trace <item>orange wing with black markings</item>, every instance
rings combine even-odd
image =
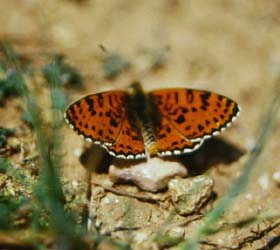
[[[109,91],[91,95],[84,97],[70,105],[66,111],[65,118],[69,125],[80,135],[87,140],[100,145],[106,149],[110,154],[116,157],[129,159],[145,157],[145,143],[150,154],[159,154],[160,156],[185,153],[190,152],[196,149],[202,144],[204,139],[208,138],[218,133],[230,125],[231,123],[239,113],[239,108],[236,102],[224,96],[209,91],[188,89],[161,89],[150,92],[147,99],[139,87],[137,88],[135,94],[130,96],[128,92],[120,91]],[[144,133],[144,139],[140,129]],[[141,124],[142,128],[138,125]]]
[[[203,140],[217,134],[225,128],[228,127],[239,113],[239,108],[236,102],[224,96],[211,92],[201,90],[183,89],[162,89],[150,92],[149,97],[152,106],[156,108],[159,115],[155,130],[158,146],[163,153],[165,147],[167,152],[189,152],[195,149],[201,144]],[[173,148],[169,144],[174,145]]]
[[[189,140],[176,130],[169,121],[166,117],[162,116],[160,119],[160,123],[159,125],[155,127],[155,131],[156,145],[158,153],[160,156],[171,155],[178,155],[196,150],[202,143],[204,141],[197,141],[193,142]]]
[[[139,157],[144,157],[145,150],[140,130],[134,125],[128,113],[129,98],[130,98],[128,93],[123,91],[109,91],[104,93],[95,94],[84,97],[70,105],[66,111],[65,116],[66,121],[69,123],[70,127],[80,135],[87,140],[100,145],[107,149],[109,153],[117,157],[124,158],[134,155]]]
[[[134,124],[132,119],[127,119],[127,116],[123,121],[121,131],[117,139],[116,143],[110,146],[105,147],[109,153],[119,158],[134,159],[142,158],[146,157],[145,154],[145,149],[143,140],[142,135],[136,124]]]

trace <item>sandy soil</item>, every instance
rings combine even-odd
[[[280,1],[224,1],[220,0],[210,1],[201,0],[191,1],[170,0],[160,1],[126,1],[118,0],[96,1],[35,1],[31,0],[19,1],[1,1],[0,3],[0,39],[10,41],[15,47],[18,53],[30,59],[32,65],[37,69],[47,61],[48,55],[58,53],[65,55],[67,61],[79,69],[85,80],[84,89],[68,89],[69,102],[90,93],[113,89],[125,89],[132,80],[141,81],[145,90],[175,86],[197,88],[214,91],[230,97],[238,102],[242,110],[241,114],[231,128],[216,139],[208,142],[200,151],[184,159],[191,175],[206,174],[212,177],[215,182],[214,191],[218,199],[228,190],[232,183],[242,172],[243,163],[247,160],[249,152],[257,138],[257,133],[274,89],[275,81],[280,75],[280,21],[279,17]],[[169,217],[172,205],[166,201],[156,204],[117,194],[92,183],[91,214],[103,232],[110,232],[113,238],[124,240],[129,236],[133,238],[133,249],[150,249],[155,246],[167,246],[159,241],[149,242],[150,238]],[[279,212],[280,201],[279,182],[272,176],[279,171],[280,154],[279,149],[280,126],[278,121],[272,137],[256,165],[246,191],[238,197],[220,223],[232,225],[241,220],[259,215],[264,212],[270,213]],[[203,249],[215,249],[225,247],[236,249],[280,249],[280,234],[279,219],[263,221],[241,228],[231,227],[207,238],[202,246]],[[85,167],[91,159],[82,164],[79,157],[84,149],[84,142],[65,125],[63,129],[64,136],[63,149],[65,156],[64,161],[63,178],[70,183],[74,181],[82,184],[87,182],[87,172]],[[118,53],[130,63],[130,67],[113,80],[105,79],[102,64],[106,53]],[[9,100],[0,110],[0,125],[6,127],[18,127],[22,125],[17,101]],[[108,218],[107,213],[115,209],[122,218],[127,203],[132,204],[135,209],[134,225],[137,229],[132,233],[114,228],[115,224],[119,217]],[[200,218],[179,227],[178,222],[187,221],[189,217],[176,215],[171,224],[176,224],[175,233],[177,241],[175,245],[188,236],[200,222]],[[99,174],[93,173],[92,182],[109,183],[107,173]],[[148,195],[129,185],[120,185],[120,190]],[[105,242],[99,249],[109,249]],[[156,199],[167,194],[160,192]],[[107,52],[102,51],[100,45],[104,46]],[[44,89],[37,96],[44,96]],[[111,201],[118,201],[117,208]],[[216,200],[206,205],[215,205]],[[106,201],[112,206],[108,209]]]

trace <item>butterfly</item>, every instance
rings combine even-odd
[[[131,159],[137,159],[152,156],[156,156],[178,155],[194,151],[201,146],[204,140],[218,134],[231,124],[239,114],[240,109],[237,103],[230,99],[222,95],[216,93],[203,90],[180,88],[161,89],[152,91],[145,94],[142,89],[140,83],[133,83],[130,87],[128,91],[110,91],[93,94],[83,97],[72,104],[66,109],[65,116],[66,121],[73,130],[83,138],[106,149],[108,153],[118,158]]]

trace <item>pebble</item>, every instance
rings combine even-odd
[[[192,178],[184,178],[186,179],[178,178],[169,181],[168,187],[171,194],[171,199],[174,205],[177,212],[181,215],[185,216],[191,214],[200,210],[201,208],[209,198],[213,190],[214,184],[213,179],[208,176],[204,175],[200,175]]]
[[[184,166],[179,163],[175,161],[167,161],[160,158],[151,158],[144,162],[134,162],[126,161],[127,166],[123,166],[125,162],[121,162],[121,164],[114,164],[110,166],[109,171],[109,176],[111,180],[115,183],[122,182],[132,182],[140,188],[140,189],[152,192],[156,192],[163,189],[167,187],[169,180],[176,176],[180,176],[183,177],[187,176],[187,170]]]

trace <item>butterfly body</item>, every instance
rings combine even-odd
[[[110,154],[119,158],[134,159],[147,157],[147,153],[152,156],[157,155],[161,156],[191,152],[199,147],[204,140],[218,133],[230,125],[230,124],[240,112],[237,103],[226,97],[215,93],[202,90],[187,89],[179,88],[155,90],[145,94],[138,83],[134,83],[130,88],[130,92],[122,91],[109,91],[91,95],[84,97],[70,105],[66,111],[65,116],[66,120],[75,131],[87,140],[100,145],[106,149]]]

